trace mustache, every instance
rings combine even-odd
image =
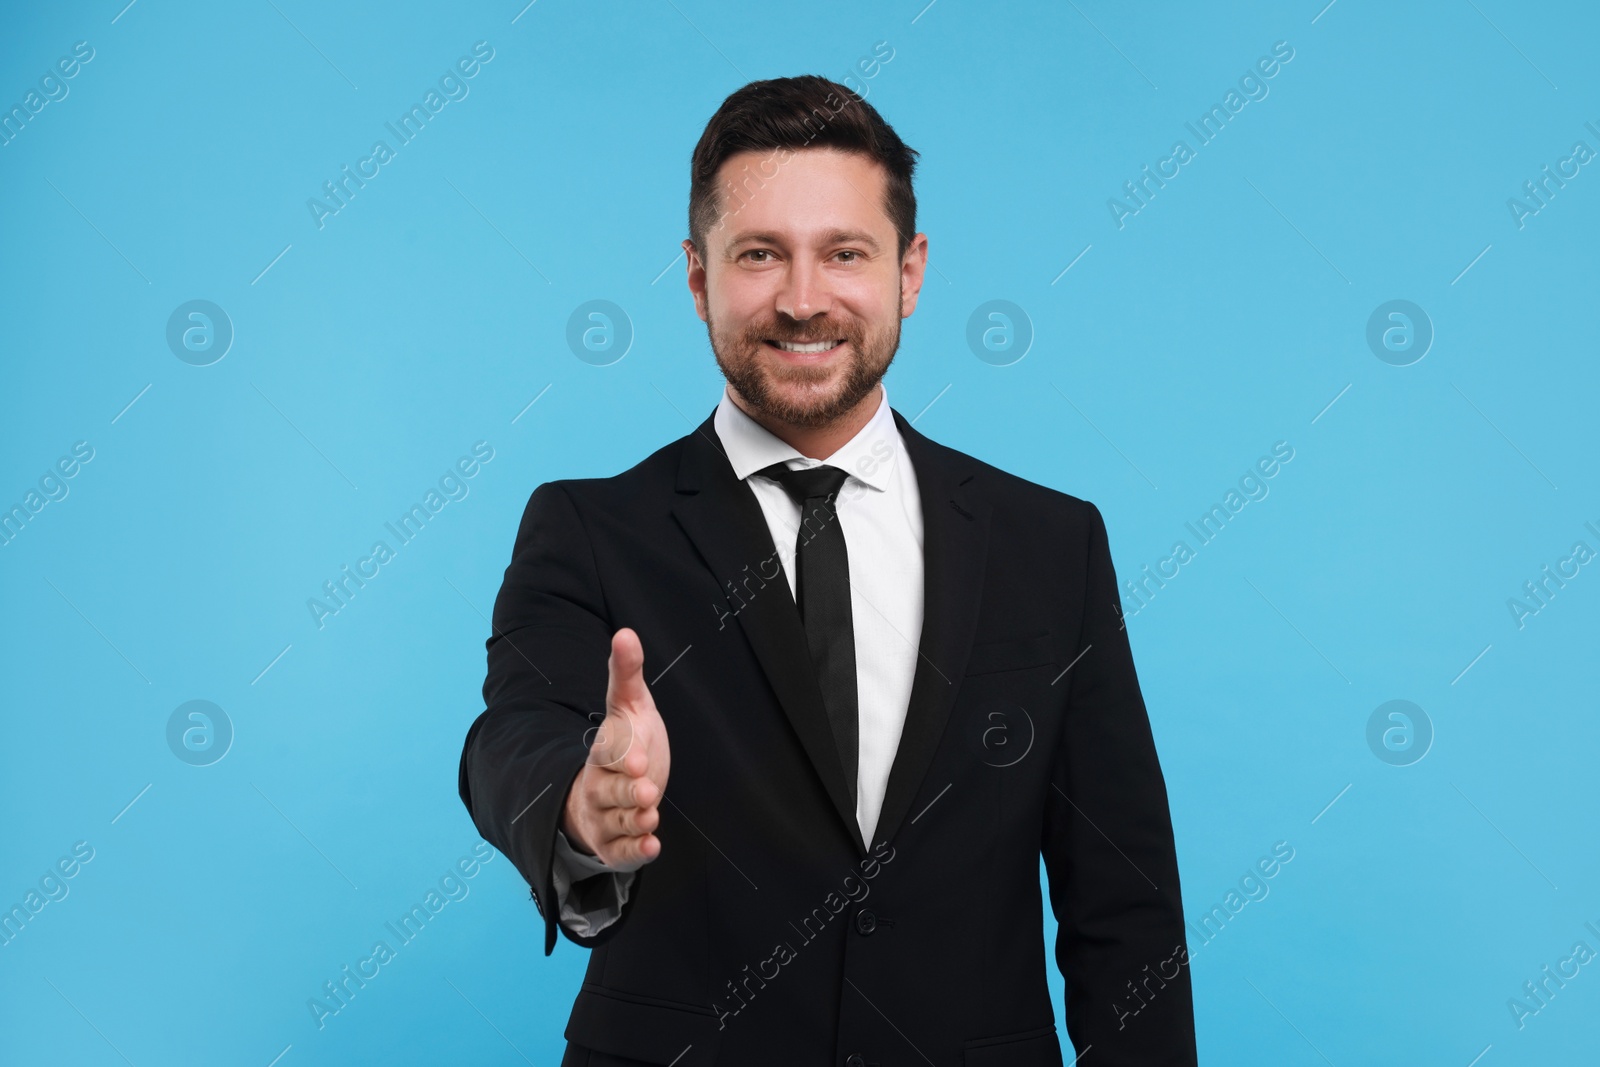
[[[825,341],[855,340],[855,332],[844,327],[825,324],[820,328],[815,327],[804,333],[800,333],[775,327],[755,330],[748,335],[751,341],[782,341],[800,344],[807,344]]]

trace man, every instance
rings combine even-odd
[[[1195,1063],[1194,1025],[1177,867],[1166,792],[1122,620],[1104,522],[1092,503],[1022,480],[927,439],[889,407],[882,381],[923,283],[928,238],[915,230],[914,153],[865,101],[821,77],[756,81],[730,96],[709,123],[693,155],[687,280],[727,384],[719,406],[698,428],[614,478],[550,481],[533,491],[494,610],[483,711],[466,736],[459,790],[478,829],[529,881],[552,951],[558,930],[593,952],[567,1026],[564,1065],[1062,1065],[1046,980],[1039,861],[1046,865],[1069,1038],[1090,1067]]]

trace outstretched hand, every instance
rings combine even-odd
[[[659,824],[659,805],[666,788],[671,763],[666,729],[643,677],[643,650],[636,632],[624,627],[612,636],[605,718],[594,738],[587,761],[573,783],[566,800],[562,828],[571,843],[619,871],[631,871],[659,857],[662,844],[653,832]]]

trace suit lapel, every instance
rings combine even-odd
[[[981,597],[991,513],[990,505],[967,486],[977,471],[969,459],[922,436],[896,411],[894,417],[915,471],[923,513],[924,617],[917,663],[905,721],[874,837],[879,842],[891,840],[907,814],[942,738],[974,638]]]
[[[969,460],[919,434],[898,412],[892,412],[915,471],[923,514],[924,618],[913,684],[901,737],[874,837],[881,842],[891,838],[907,814],[941,740],[973,640],[981,594],[990,518],[989,504],[966,487],[975,473]],[[780,574],[748,599],[729,600],[730,610],[744,603],[735,616],[837,811],[863,856],[867,853],[810,657],[804,628],[786,581]],[[724,590],[730,582],[743,583],[776,553],[761,507],[749,487],[735,476],[715,432],[713,414],[687,438],[680,463],[674,515]]]
[[[861,854],[867,853],[809,652],[805,631],[785,577],[780,573],[747,598],[729,599],[728,610],[738,609],[737,620],[834,805]],[[736,478],[714,430],[714,415],[688,437],[680,465],[674,514],[725,592],[732,581],[739,590],[752,574],[760,585],[760,565],[775,560],[776,549],[760,505],[748,485]]]

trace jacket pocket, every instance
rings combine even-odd
[[[717,1017],[711,1008],[631,994],[584,983],[577,997],[563,1035],[568,1041],[592,1050],[655,1064],[683,1067],[707,1067],[714,1063],[722,1032]]]
[[[963,1045],[964,1067],[1063,1067],[1063,1058],[1055,1026],[1051,1025],[1001,1036],[966,1041]]]

